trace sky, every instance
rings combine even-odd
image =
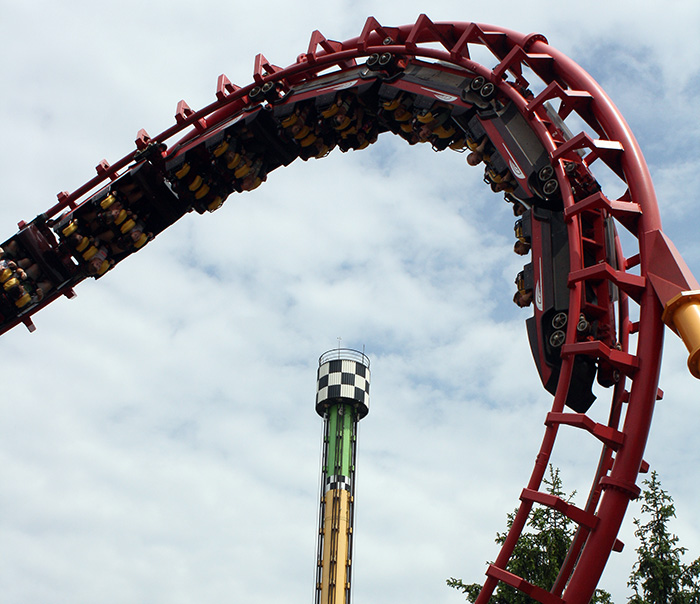
[[[0,404],[0,599],[8,604],[125,603],[312,602],[313,595],[322,421],[314,411],[316,369],[319,355],[339,345],[366,351],[372,368],[371,413],[360,424],[353,580],[354,603],[450,604],[464,598],[444,585],[448,576],[482,582],[487,563],[499,552],[494,541],[531,473],[552,399],[539,383],[526,339],[524,320],[529,313],[512,305],[513,280],[523,261],[512,253],[512,213],[457,153],[434,153],[387,135],[365,152],[340,153],[277,171],[255,192],[232,196],[215,214],[187,216],[100,280],[81,283],[73,300],[60,299],[35,316],[36,333],[17,327],[0,340],[3,393]],[[539,33],[595,76],[620,109],[638,138],[654,179],[664,227],[696,275],[700,275],[700,247],[692,214],[700,178],[700,37],[700,4],[692,0],[669,2],[662,12],[656,2],[414,2],[279,2],[124,2],[111,6],[84,1],[16,3],[0,0],[0,127],[3,131],[0,224],[4,238],[55,203],[57,192],[80,187],[103,157],[112,162],[129,152],[140,127],[154,135],[170,126],[180,98],[196,109],[211,102],[221,72],[241,86],[250,82],[256,53],[283,67],[305,51],[313,29],[339,41],[359,35],[369,14],[387,26],[411,23],[424,11],[435,21],[472,21]],[[687,560],[700,556],[700,527],[697,522],[700,414],[700,384],[687,373],[685,346],[668,332],[660,385],[666,395],[657,408],[645,457],[675,500],[677,516],[670,527],[688,549]],[[552,461],[561,469],[565,488],[584,504],[599,451],[578,433],[559,437]],[[631,504],[619,537],[627,544],[622,554],[613,554],[600,583],[621,604],[629,594],[626,584],[635,557],[632,518],[639,515],[639,502]],[[606,414],[604,397],[591,412]]]

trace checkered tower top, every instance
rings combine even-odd
[[[317,381],[316,411],[320,416],[324,416],[329,406],[340,403],[351,404],[354,408],[359,420],[369,413],[369,393],[370,381],[369,358],[362,353],[351,349],[334,349],[323,354],[319,359],[319,365]]]

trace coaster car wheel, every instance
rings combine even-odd
[[[254,86],[251,90],[248,95],[249,101],[253,102],[257,102],[263,100],[262,87],[258,86]]]
[[[394,59],[394,56],[390,53],[382,53],[379,57],[378,61],[378,65],[381,67],[386,67],[393,63]]]
[[[476,76],[471,82],[469,87],[472,91],[476,92],[480,91],[486,82],[486,79],[482,76]]]
[[[559,330],[563,329],[566,324],[568,320],[568,316],[567,313],[562,311],[554,315],[551,322],[552,326],[555,330]]]
[[[554,348],[558,348],[562,346],[566,338],[564,330],[555,330],[550,336],[549,340],[549,344]]]
[[[538,173],[538,177],[541,182],[546,182],[554,177],[554,170],[551,165],[547,165],[540,169]]]
[[[366,66],[373,70],[377,69],[379,61],[380,56],[379,53],[372,53],[368,58],[366,62]]]
[[[544,183],[542,190],[545,195],[549,197],[553,195],[557,192],[559,188],[559,184],[556,179],[552,178]]]
[[[275,84],[271,82],[266,82],[261,88],[261,93],[265,99],[269,101],[273,101],[279,98]]]
[[[590,327],[590,323],[582,313],[579,318],[576,328],[578,333],[585,333],[589,331]]]
[[[480,96],[486,101],[490,101],[495,97],[496,91],[496,87],[490,82],[486,82],[481,88],[479,92]]]

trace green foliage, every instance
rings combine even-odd
[[[641,512],[650,516],[649,520],[644,525],[640,519],[634,519],[635,535],[641,543],[637,549],[638,559],[633,568],[628,584],[635,594],[628,600],[632,604],[700,604],[700,557],[687,566],[680,559],[687,549],[678,545],[679,537],[668,532],[668,523],[675,515],[675,507],[669,494],[661,488],[656,472],[652,472],[651,479],[643,481],[647,487],[644,492]]]
[[[506,569],[533,584],[548,590],[553,586],[577,528],[573,521],[552,508],[536,506],[530,514],[527,525],[516,545]],[[490,601],[492,604],[531,604],[534,600],[500,581]],[[549,467],[549,477],[544,479],[547,493],[561,498],[570,503],[576,492],[566,497],[558,469]],[[447,581],[447,585],[465,593],[468,601],[474,602],[481,589],[480,583],[465,584],[459,579],[451,578]],[[601,590],[597,590],[592,602],[599,604],[612,604],[610,594]],[[503,544],[515,517],[514,513],[508,514],[507,529],[504,533],[497,533],[496,541],[499,545]]]
[[[676,515],[672,498],[661,486],[656,472],[652,472],[651,478],[644,481],[643,501],[640,511],[649,518],[647,522],[634,518],[635,536],[640,544],[636,551],[638,556],[627,584],[634,593],[628,600],[629,604],[700,604],[700,557],[687,565],[681,560],[687,549],[680,546],[678,536],[669,532],[668,523]],[[575,523],[551,508],[543,507],[534,509],[510,559],[507,570],[544,589],[551,589],[575,532]],[[491,604],[532,604],[533,599],[500,582],[491,600]],[[548,493],[571,502],[574,492],[566,498],[558,471],[551,468],[549,478],[544,480]],[[474,603],[481,589],[480,583],[464,584],[460,579],[450,578],[446,584],[465,593],[468,601]],[[591,603],[598,604],[612,604],[611,594],[597,589]],[[507,535],[507,531],[497,534],[496,542],[502,545]],[[516,512],[508,515],[507,529],[511,528]]]

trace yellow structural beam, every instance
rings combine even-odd
[[[347,569],[350,564],[349,539],[351,516],[351,495],[349,491],[332,489],[326,492],[324,497],[325,503],[325,515],[323,525],[323,540],[321,598],[321,604],[346,604],[346,592],[349,586],[347,579]]]
[[[662,318],[665,324],[675,331],[683,341],[689,351],[688,368],[694,377],[700,379],[700,290],[681,292],[670,300],[665,306]]]

